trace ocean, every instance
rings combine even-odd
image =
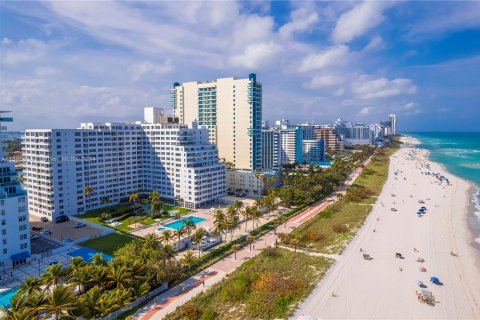
[[[430,151],[430,159],[435,162],[443,164],[449,172],[459,177],[472,182],[476,185],[476,192],[472,195],[474,203],[474,208],[472,216],[468,217],[470,223],[473,223],[472,229],[477,231],[480,230],[480,132],[425,132],[417,133],[405,133],[418,139],[421,143],[420,147]],[[480,244],[480,234],[477,234],[475,241]]]

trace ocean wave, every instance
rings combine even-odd
[[[460,163],[459,166],[467,168],[476,169],[480,169],[480,163]]]

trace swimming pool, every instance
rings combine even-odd
[[[190,216],[190,217],[183,219],[164,225],[165,228],[169,228],[171,229],[178,230],[184,226],[186,221],[191,221],[195,223],[196,225],[206,220],[205,218],[202,218],[194,216]],[[160,232],[162,228],[160,228],[159,230]]]
[[[0,306],[5,306],[6,308],[10,308],[10,304],[11,300],[15,295],[18,292],[19,288],[13,288],[0,293]]]

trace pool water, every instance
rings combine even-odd
[[[164,225],[165,228],[169,228],[171,229],[178,230],[184,226],[186,221],[191,221],[195,223],[196,224],[198,224],[206,220],[205,218],[202,218],[194,216],[190,216],[190,217],[183,219]]]
[[[15,294],[18,292],[19,288],[12,288],[14,289],[7,290],[1,293],[0,294],[0,306],[6,306],[8,309],[10,306],[11,299],[15,296]]]
[[[84,261],[89,262],[93,262],[93,256],[98,253],[102,254],[104,260],[108,262],[112,260],[114,258],[113,257],[109,255],[87,247],[83,247],[81,248],[76,250],[68,253],[69,257],[79,257],[83,258]]]

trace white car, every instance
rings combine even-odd
[[[45,235],[50,235],[52,233],[51,230],[45,229],[47,230],[40,231],[40,234]]]
[[[74,228],[81,228],[87,226],[85,223],[78,222],[74,224]]]

